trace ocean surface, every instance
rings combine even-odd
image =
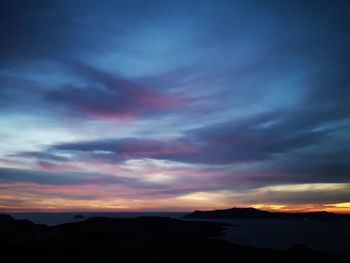
[[[226,228],[224,239],[239,244],[249,245],[261,248],[272,248],[284,250],[288,249],[295,244],[302,244],[311,249],[325,252],[336,255],[350,256],[350,221],[314,221],[292,220],[271,220],[267,219],[259,220],[255,219],[237,220],[223,220],[213,219],[209,220],[187,219],[194,221],[207,221],[228,223],[232,225]],[[103,217],[130,218],[142,216],[158,216],[180,218],[189,213],[186,212],[116,212],[110,213],[73,212],[71,213],[12,213],[11,215],[17,219],[27,219],[37,224],[55,225],[64,223],[77,222],[93,217]],[[73,217],[78,214],[84,216],[84,219],[77,219]]]
[[[252,219],[238,220],[222,219],[224,220],[213,219],[204,221],[219,222],[231,224],[232,226],[226,228],[226,235],[222,238],[238,244],[250,245],[261,248],[273,248],[282,250],[286,250],[295,244],[301,244],[306,246],[307,248],[332,254],[346,256],[350,257],[350,221],[315,221],[293,220]]]

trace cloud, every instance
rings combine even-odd
[[[330,125],[326,128],[318,128],[326,123],[323,119],[304,124],[304,118],[298,119],[299,111],[292,111],[288,112],[273,112],[235,121],[220,123],[200,128],[184,131],[182,138],[163,140],[153,140],[138,138],[95,140],[60,144],[52,146],[51,150],[59,152],[75,152],[78,156],[97,151],[104,151],[112,153],[125,161],[136,159],[146,159],[165,160],[201,166],[206,165],[219,166],[223,173],[216,176],[216,183],[231,185],[233,189],[244,187],[250,189],[254,187],[284,183],[315,183],[348,182],[347,175],[349,171],[346,145],[342,151],[337,144],[339,139],[337,133],[344,128]],[[244,164],[248,167],[246,171],[234,168]]]
[[[109,73],[105,71],[97,69],[87,65],[79,64],[74,64],[73,68],[79,76],[86,80],[86,86],[79,87],[69,85],[48,93],[46,97],[49,102],[58,104],[63,107],[67,107],[71,109],[70,114],[85,115],[101,118],[122,118],[131,119],[148,114],[157,113],[182,106],[186,104],[186,100],[177,95],[157,91],[139,83],[121,77],[114,73]]]
[[[51,150],[76,151],[86,152],[103,151],[112,152],[126,159],[141,158],[167,159],[163,156],[174,156],[182,154],[189,154],[197,152],[196,147],[188,144],[185,140],[155,140],[149,139],[127,138],[122,139],[111,139],[91,141],[61,144],[53,146]]]
[[[108,187],[126,198],[167,197],[182,196],[222,200],[226,204],[236,201],[251,203],[257,200],[289,202],[345,202],[348,196],[343,188],[339,197],[334,193],[340,189],[323,189],[284,193],[276,190],[278,186],[297,188],[305,184],[348,183],[350,149],[348,145],[350,130],[350,85],[349,64],[350,58],[349,1],[252,1],[248,3],[231,1],[174,1],[168,4],[158,0],[144,1],[107,1],[86,3],[82,1],[38,1],[32,3],[4,0],[0,12],[0,98],[1,135],[5,144],[0,151],[0,163],[8,168],[0,168],[0,181],[4,184],[27,184],[45,186],[47,190],[41,197],[68,187],[95,186],[88,191],[99,192],[98,199]],[[149,165],[139,165],[140,161]],[[167,206],[158,199],[160,205]]]
[[[68,80],[63,80],[63,84],[52,83],[48,84],[38,80],[34,80],[30,78],[13,75],[0,74],[0,84],[4,85],[0,92],[0,100],[2,103],[1,112],[15,112],[25,114],[29,112],[34,113],[38,116],[48,116],[52,118],[69,117],[78,120],[98,119],[105,120],[115,120],[122,119],[131,120],[169,114],[176,109],[179,110],[190,105],[193,102],[178,93],[169,92],[165,90],[161,91],[157,88],[151,87],[146,84],[124,78],[115,73],[111,73],[107,71],[95,68],[86,64],[78,63],[68,63],[64,66],[60,64],[59,69],[65,68],[71,68],[71,71],[65,69],[63,70],[70,73],[64,77],[72,76],[79,79],[79,84],[72,83]],[[52,76],[54,81],[58,76]],[[49,112],[45,109],[50,108]]]
[[[103,174],[91,173],[72,172],[62,173],[54,173],[46,172],[38,170],[18,169],[8,168],[0,168],[0,182],[14,183],[15,182],[28,183],[32,183],[54,185],[67,185],[74,184],[72,185],[89,184],[121,184],[128,179],[118,178],[120,177]]]
[[[328,202],[346,202],[350,197],[349,193],[350,185],[349,183],[312,183],[308,184],[299,184],[279,185],[267,187],[257,188],[253,194],[249,196],[246,196],[246,201],[249,202],[254,200],[258,200],[263,203],[272,203],[276,202],[288,204],[301,204],[305,203],[316,204],[325,204]]]
[[[63,162],[69,160],[69,158],[61,155],[57,155],[50,153],[42,151],[28,151],[24,152],[20,152],[13,154],[8,155],[8,157],[28,158],[33,158],[41,160],[52,161]]]
[[[108,140],[100,140],[62,144],[54,146],[53,149],[60,150],[85,151],[108,151],[113,152],[125,158],[144,158],[165,159],[193,163],[198,163],[225,164],[246,161],[253,161],[270,159],[273,154],[284,153],[297,149],[312,145],[327,137],[327,131],[316,131],[311,127],[305,129],[295,130],[290,128],[295,124],[287,120],[281,119],[280,115],[267,114],[258,116],[241,121],[236,121],[221,123],[197,129],[186,131],[182,139],[164,141],[158,140],[151,140],[135,138]]]

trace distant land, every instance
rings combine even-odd
[[[331,213],[323,211],[315,212],[299,212],[295,213],[279,212],[271,212],[257,209],[253,208],[237,208],[233,207],[235,208],[221,210],[203,211],[197,210],[189,214],[184,216],[184,218],[192,219],[284,219],[307,220],[333,221],[344,220],[350,220],[350,215],[342,214]]]
[[[226,224],[210,222],[201,222],[182,220],[164,217],[112,218],[91,218],[80,222],[49,226],[33,223],[28,220],[16,220],[8,215],[0,215],[0,246],[2,250],[1,256],[8,262],[27,262],[31,263],[62,262],[151,262],[172,262],[176,263],[197,262],[203,263],[209,262],[289,262],[308,263],[312,262],[325,263],[349,262],[349,258],[337,256],[311,250],[302,245],[294,245],[289,250],[283,251],[272,249],[262,249],[244,245],[240,245],[215,238],[223,235]]]

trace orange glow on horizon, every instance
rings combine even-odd
[[[258,209],[276,212],[307,212],[324,211],[338,213],[350,214],[350,202],[327,204],[298,204],[276,203],[251,203],[241,201],[242,195],[226,190],[221,190],[209,192],[195,192],[173,195],[159,194],[158,189],[146,188],[134,188],[119,184],[112,185],[104,184],[87,183],[81,184],[77,187],[76,185],[60,185],[59,187],[52,185],[41,185],[33,183],[0,183],[2,189],[0,193],[0,212],[68,212],[72,211],[101,212],[119,212],[166,211],[190,212],[196,210],[209,210],[228,209],[232,207],[253,207]],[[173,186],[170,190],[177,191],[187,190],[186,188]],[[158,177],[154,178],[150,179],[158,181]],[[164,183],[163,179],[160,183]],[[192,189],[189,185],[188,189]]]
[[[176,198],[162,198],[149,200],[133,199],[113,199],[109,198],[104,200],[68,200],[61,198],[52,198],[44,200],[29,198],[28,200],[28,205],[22,207],[10,205],[0,205],[0,212],[6,213],[11,212],[73,212],[77,211],[86,212],[145,212],[149,211],[180,212],[190,212],[196,210],[203,210],[205,211],[221,209],[228,209],[232,207],[238,207],[242,208],[247,207],[251,207],[262,210],[274,212],[311,212],[324,211],[343,214],[350,214],[350,207],[341,207],[341,204],[328,205],[306,204],[288,205],[290,204],[262,204],[222,206],[221,204],[213,204],[204,206],[200,206],[190,203],[178,203]]]
[[[275,212],[313,212],[324,211],[328,212],[346,214],[350,214],[350,203],[342,203],[338,204],[327,205],[317,204],[254,204],[249,206],[257,209]]]

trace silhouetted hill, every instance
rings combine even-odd
[[[28,220],[14,220],[11,216],[7,215],[0,215],[0,242],[2,241],[19,242],[23,242],[35,240],[39,239],[45,231],[49,228],[45,225],[35,224]]]
[[[349,262],[348,258],[334,256],[312,251],[300,245],[293,246],[290,250],[284,252],[270,249],[258,249],[253,247],[234,244],[223,240],[215,239],[215,237],[222,235],[225,225],[217,223],[188,221],[159,217],[142,217],[129,219],[121,218],[92,218],[81,222],[65,224],[50,227],[42,225],[37,225],[25,220],[14,220],[11,216],[0,215],[0,236],[1,258],[7,260],[3,262],[33,262],[37,263],[46,262],[160,262],[174,262],[178,263],[187,262],[213,262],[217,263],[224,262],[330,262]]]
[[[332,221],[337,220],[350,220],[350,215],[338,214],[321,211],[322,212],[304,212],[296,213],[274,212],[270,212],[257,209],[253,208],[231,208],[231,209],[208,211],[201,211],[197,210],[189,214],[184,216],[184,218],[194,218],[201,219],[199,218],[208,219],[248,219],[289,219],[312,220],[322,220],[326,221],[328,220]]]

